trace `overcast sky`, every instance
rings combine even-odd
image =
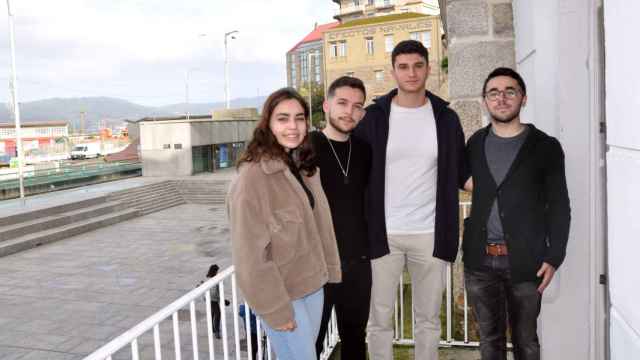
[[[15,23],[18,84],[18,95],[21,102],[54,97],[106,96],[121,98],[144,105],[161,105],[185,102],[185,72],[189,69],[190,102],[224,101],[224,32],[240,30],[236,40],[230,42],[231,72],[231,98],[265,95],[286,84],[285,53],[314,28],[314,23],[330,23],[337,5],[330,0],[44,0],[11,0]],[[0,103],[9,101],[8,82],[10,70],[10,51],[6,0],[0,0]]]

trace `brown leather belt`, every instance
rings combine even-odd
[[[507,245],[503,244],[488,244],[486,247],[486,254],[490,255],[491,256],[503,256],[508,255]]]

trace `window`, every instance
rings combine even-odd
[[[331,43],[330,44],[330,57],[334,58],[338,56],[338,44],[337,42],[333,42]]]
[[[368,0],[368,5],[372,5],[371,6],[375,4],[375,0]]]
[[[321,81],[321,59],[320,52],[316,51],[314,58],[315,83],[320,83]]]
[[[181,143],[178,143],[174,144],[174,149],[176,150],[180,150],[182,149],[182,145]]]
[[[411,32],[409,37],[413,40],[420,41],[426,48],[430,48],[431,46],[431,32],[429,31],[424,31],[420,32]]]
[[[374,41],[372,37],[367,37],[369,38],[365,38],[367,50],[367,54],[370,55],[374,55]]]
[[[309,81],[309,69],[308,58],[307,53],[304,53],[300,54],[300,72],[302,84]]]
[[[389,34],[391,35],[385,35],[385,51],[388,53],[392,52],[394,47],[394,41],[393,34]]]
[[[360,5],[360,1],[358,0],[354,0],[353,3],[354,6],[358,6]]]
[[[384,0],[384,5],[386,6],[390,6],[391,4],[391,0]]]
[[[374,70],[375,76],[376,81],[380,82],[384,81],[384,71],[382,70],[376,70],[375,72]]]
[[[171,145],[169,144],[163,144],[163,149],[170,149],[171,147]]]
[[[295,85],[297,82],[297,65],[295,61],[296,58],[294,54],[292,54],[290,64],[291,62],[291,69],[290,73],[291,79],[291,85],[295,87]]]
[[[346,57],[347,53],[347,45],[346,41],[342,41],[338,43],[338,56],[341,57]]]

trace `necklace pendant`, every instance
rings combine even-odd
[[[349,184],[349,180],[348,176],[344,175],[344,182],[345,186],[347,184]]]

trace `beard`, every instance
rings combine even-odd
[[[340,123],[338,119],[334,117],[329,113],[328,119],[331,126],[333,128],[340,133],[344,134],[345,135],[349,135],[355,127],[355,125],[348,129],[344,128]]]
[[[513,112],[503,116],[490,112],[490,114],[491,118],[497,122],[505,124],[507,124],[511,122],[515,119],[519,117],[521,109],[522,108],[518,107],[517,110],[513,111]]]

